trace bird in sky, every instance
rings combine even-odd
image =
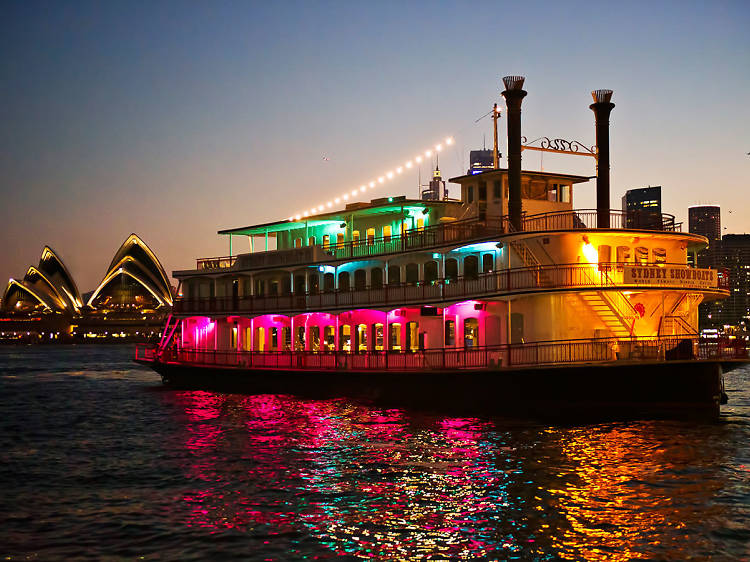
[[[323,158],[322,156],[323,161],[330,161],[330,158],[324,155],[323,154]]]

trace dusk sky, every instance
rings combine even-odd
[[[167,271],[192,268],[196,257],[228,254],[228,242],[216,230],[281,219],[372,180],[450,135],[457,141],[439,160],[445,176],[456,176],[466,171],[469,150],[491,143],[491,120],[474,121],[501,100],[502,75],[526,75],[523,128],[526,137],[560,137],[595,144],[590,90],[612,88],[612,208],[618,208],[625,189],[661,184],[664,210],[686,221],[688,205],[719,204],[725,233],[750,231],[750,1],[734,2],[334,2],[2,2],[0,10],[0,278],[22,277],[47,243],[60,253],[84,293],[96,287],[119,244],[134,231],[154,249]],[[592,158],[544,156],[544,169],[589,175],[596,173]],[[416,171],[368,193],[367,197],[418,193]],[[595,206],[594,180],[574,191],[575,208]],[[525,152],[525,169],[540,169],[540,154]],[[505,119],[501,120],[501,150],[505,156]]]

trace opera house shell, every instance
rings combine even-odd
[[[137,312],[141,314],[154,313],[162,314],[171,310],[173,299],[172,291],[167,275],[155,254],[136,234],[131,234],[118,249],[102,280],[85,302],[72,276],[57,253],[48,246],[43,249],[38,266],[29,267],[23,280],[10,279],[2,297],[2,312],[7,315],[52,314],[74,317],[100,316],[104,314]]]

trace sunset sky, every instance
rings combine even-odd
[[[612,208],[618,208],[625,189],[662,184],[664,210],[686,221],[688,205],[720,204],[726,233],[750,231],[750,2],[731,2],[213,2],[2,2],[0,15],[0,278],[21,277],[48,243],[62,256],[83,292],[94,289],[118,246],[132,232],[138,233],[158,255],[167,271],[192,268],[196,257],[228,254],[228,239],[215,235],[218,229],[282,219],[369,181],[450,135],[457,143],[441,155],[440,166],[448,177],[466,172],[469,151],[491,143],[491,121],[473,122],[501,100],[501,77],[512,73],[526,76],[522,131],[528,137],[550,136],[595,143],[590,90],[612,88]],[[544,170],[594,175],[593,159],[544,156]],[[416,171],[368,193],[368,197],[418,193]],[[578,209],[595,206],[594,181],[578,186],[573,203]],[[540,169],[540,154],[524,153],[524,168]],[[505,119],[501,124],[501,150],[505,156]]]

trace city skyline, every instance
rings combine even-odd
[[[531,139],[546,135],[594,144],[590,90],[612,88],[612,209],[626,190],[662,184],[664,212],[675,214],[687,230],[687,207],[710,203],[723,207],[725,232],[745,233],[748,204],[743,194],[750,164],[746,134],[750,57],[750,7],[731,1],[710,6],[676,3],[599,7],[582,4],[503,7],[497,19],[479,16],[497,9],[495,4],[378,6],[326,4],[273,7],[259,5],[203,7],[169,3],[157,5],[5,5],[1,62],[4,133],[0,138],[2,185],[0,276],[18,277],[46,243],[60,253],[84,292],[95,288],[112,247],[132,231],[147,240],[168,271],[193,267],[194,258],[228,253],[227,243],[216,230],[282,219],[380,176],[450,135],[457,141],[441,155],[440,166],[446,179],[466,172],[470,151],[491,144],[491,121],[473,122],[496,102],[503,108],[501,75],[525,74],[528,94],[523,110],[523,132]],[[544,155],[544,170],[595,175],[592,159]],[[362,199],[417,193],[417,174],[413,172],[366,193]],[[594,208],[594,181],[575,190],[575,207]],[[524,153],[524,168],[539,170],[543,159],[537,154]],[[500,150],[505,154],[505,118],[500,121]],[[423,183],[430,174],[426,165],[421,168]],[[533,29],[514,23],[534,20]]]

